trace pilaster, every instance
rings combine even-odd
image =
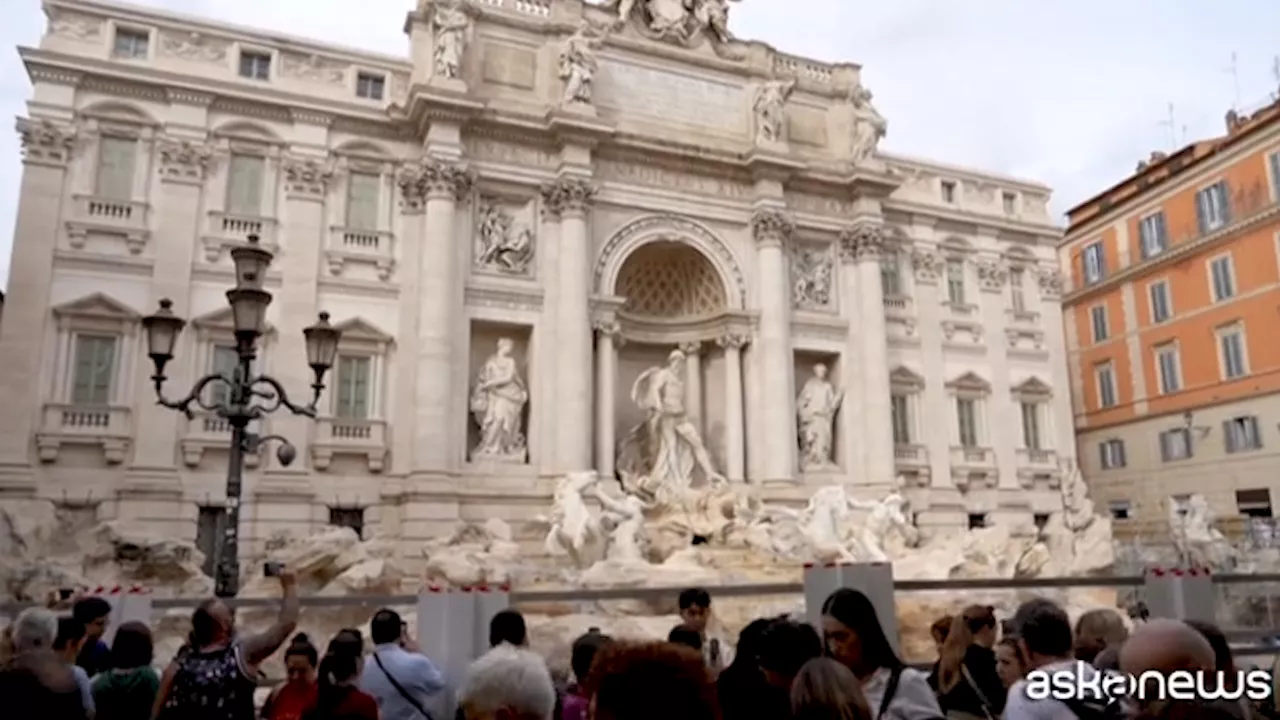
[[[1020,403],[1013,400],[1005,329],[1006,323],[1005,291],[1008,283],[1008,271],[1003,261],[996,259],[981,259],[977,265],[979,301],[988,367],[990,371],[991,396],[988,400],[980,442],[993,449],[998,475],[998,487],[1004,490],[1015,490],[1019,487],[1017,449],[1023,445]],[[997,239],[990,235],[980,240],[981,247],[994,247]]]
[[[862,349],[862,378],[865,449],[865,475],[863,481],[873,485],[892,484],[895,474],[894,446],[892,433],[887,340],[880,261],[883,253],[884,238],[882,225],[867,220],[847,229],[841,235],[842,259],[846,262],[852,261],[857,269],[859,308],[859,338]]]
[[[749,339],[746,334],[731,333],[717,338],[717,345],[723,349],[725,361],[724,416],[725,431],[724,435],[725,471],[726,478],[731,482],[741,482],[745,480],[745,468],[746,454],[744,428],[742,351]]]
[[[950,464],[950,426],[955,423],[956,411],[946,391],[947,371],[942,342],[942,303],[946,300],[945,289],[942,284],[945,271],[944,261],[937,249],[934,223],[932,219],[916,218],[912,230],[914,248],[910,258],[915,304],[921,335],[922,375],[926,380],[918,406],[921,415],[912,426],[921,429],[922,437],[912,439],[927,447],[932,486],[954,487]]]
[[[794,481],[797,470],[797,432],[794,411],[794,366],[791,339],[791,302],[787,264],[783,248],[792,238],[794,224],[789,216],[776,207],[763,206],[757,209],[751,220],[751,231],[757,245],[758,256],[760,319],[757,343],[760,365],[757,379],[764,379],[760,394],[760,416],[750,419],[764,428],[759,437],[762,446],[760,467],[762,480],[766,482]]]
[[[685,405],[687,416],[699,433],[700,437],[705,437],[705,428],[703,422],[703,387],[702,342],[691,341],[682,343],[679,348],[685,356],[686,379],[685,384]]]

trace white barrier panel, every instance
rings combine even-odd
[[[820,633],[821,625],[821,608],[827,597],[840,588],[856,589],[866,595],[875,609],[881,628],[896,652],[901,653],[894,602],[894,583],[891,563],[860,563],[854,564],[829,563],[821,565],[806,564],[804,576],[806,618]]]
[[[452,682],[461,682],[471,662],[478,655],[475,644],[476,608],[476,594],[471,586],[466,586],[446,593],[448,612],[448,623],[444,630],[446,641],[446,654],[442,655],[440,661],[447,677]]]
[[[474,595],[476,601],[475,622],[475,634],[473,643],[474,659],[489,649],[489,625],[494,616],[510,607],[509,595],[510,591],[510,585],[504,584],[497,586],[480,585],[476,588]]]
[[[1216,597],[1210,570],[1206,568],[1173,569],[1151,568],[1144,573],[1144,589],[1145,603],[1152,617],[1185,620],[1198,620],[1216,623],[1215,603]]]
[[[114,629],[126,622],[140,622],[150,627],[152,620],[152,594],[150,590],[136,585],[124,591],[120,595],[116,606],[117,610],[117,620],[113,624],[111,635],[114,637]]]
[[[417,622],[416,641],[423,654],[439,664],[449,657],[448,644],[449,640],[448,631],[450,602],[448,597],[451,592],[437,585],[429,585],[419,595],[417,610]]]

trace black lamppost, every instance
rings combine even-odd
[[[280,383],[268,375],[253,375],[257,339],[265,332],[267,309],[273,298],[264,288],[266,272],[274,256],[259,245],[259,237],[250,235],[247,244],[231,250],[237,285],[226,293],[231,309],[239,364],[230,375],[213,373],[198,379],[187,396],[174,402],[164,397],[165,365],[172,359],[177,339],[187,322],[173,313],[170,299],[161,299],[158,312],[141,320],[147,335],[148,351],[156,370],[152,378],[159,404],[193,417],[192,404],[226,419],[231,428],[224,522],[216,552],[216,594],[220,597],[235,597],[239,587],[238,534],[244,456],[258,453],[263,442],[274,439],[281,443],[276,453],[280,462],[287,466],[296,456],[296,449],[280,436],[263,437],[247,431],[247,424],[282,407],[295,414],[314,418],[326,372],[333,366],[341,332],[329,325],[327,313],[321,312],[317,323],[304,329],[307,360],[314,373],[312,402],[304,407],[292,403]],[[219,383],[228,391],[217,401],[207,396],[206,389]]]

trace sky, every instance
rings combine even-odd
[[[1274,68],[1280,49],[1280,2],[1273,0],[789,0],[738,0],[731,5],[731,30],[741,38],[763,40],[786,52],[827,61],[850,61],[862,65],[863,80],[890,126],[882,150],[1036,180],[1054,188],[1052,209],[1058,214],[1124,178],[1150,152],[1223,133],[1225,113],[1233,107],[1251,109],[1267,102],[1280,87]],[[135,0],[140,4],[386,53],[408,54],[402,19],[414,0]],[[8,11],[0,33],[0,116],[23,116],[31,88],[14,46],[37,44],[45,23],[38,0],[0,0]],[[21,163],[16,134],[0,131],[0,278],[7,278]]]

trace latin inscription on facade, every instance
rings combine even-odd
[[[600,65],[596,88],[597,104],[627,114],[661,118],[675,123],[713,128],[722,132],[746,133],[747,105],[743,88],[730,84],[603,58]]]

